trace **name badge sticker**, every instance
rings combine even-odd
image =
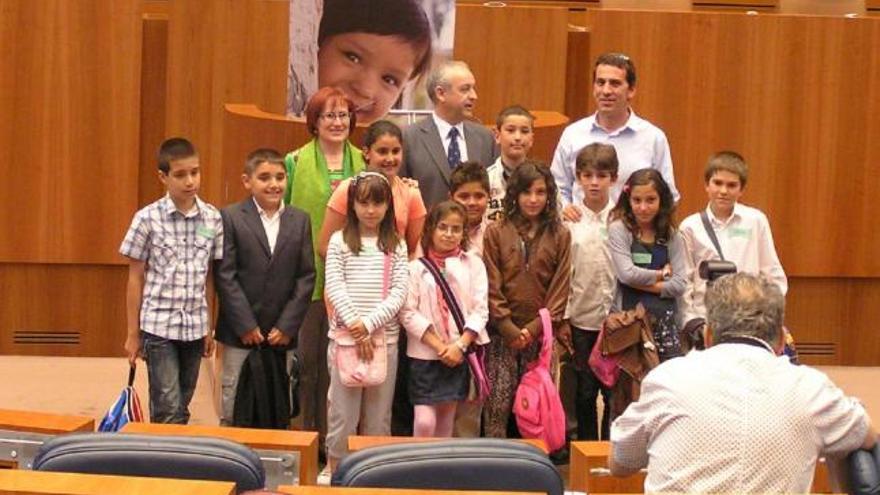
[[[652,253],[640,253],[632,253],[632,259],[634,263],[638,265],[643,264],[647,265],[651,264],[652,260]]]
[[[196,234],[201,237],[208,239],[212,239],[215,237],[216,233],[214,229],[202,225],[196,227]]]
[[[733,227],[728,230],[728,238],[745,238],[747,239],[751,237],[751,229],[749,228],[737,227]]]

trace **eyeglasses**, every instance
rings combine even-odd
[[[319,115],[324,119],[331,122],[337,119],[337,118],[341,121],[349,121],[351,114],[348,112],[327,112]]]
[[[454,225],[438,224],[435,230],[445,233],[453,235],[462,235],[464,231],[462,226],[458,225]]]

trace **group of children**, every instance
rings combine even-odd
[[[338,186],[328,205],[336,224],[311,233],[305,213],[282,203],[288,183],[284,161],[272,150],[256,150],[248,159],[243,179],[251,197],[220,212],[197,199],[199,171],[196,151],[182,139],[167,140],[160,151],[160,175],[169,195],[137,213],[120,251],[131,259],[128,299],[128,335],[125,346],[132,364],[140,353],[148,361],[152,420],[185,422],[198,370],[198,357],[213,350],[205,296],[210,291],[212,260],[219,260],[217,278],[223,342],[242,349],[265,344],[286,352],[294,347],[315,280],[311,236],[318,235],[326,264],[325,296],[330,326],[327,454],[331,467],[347,453],[347,437],[353,433],[389,435],[398,363],[398,336],[406,332],[407,388],[414,412],[415,436],[516,436],[510,419],[516,387],[529,362],[537,356],[542,330],[539,309],[549,310],[561,365],[561,387],[572,436],[582,439],[607,438],[608,414],[599,434],[596,405],[599,392],[608,397],[586,363],[607,314],[642,303],[655,319],[654,337],[662,360],[679,356],[678,330],[685,318],[700,317],[705,286],[695,272],[700,260],[720,257],[705,227],[713,228],[726,256],[743,270],[768,273],[785,288],[785,279],[764,214],[738,203],[748,176],[745,162],[736,153],[724,152],[711,157],[705,171],[708,225],[695,213],[676,228],[673,197],[661,175],[649,168],[631,174],[616,202],[610,192],[617,178],[618,162],[613,145],[590,143],[576,156],[577,181],[584,194],[579,222],[563,222],[558,210],[557,187],[546,165],[527,158],[533,141],[533,115],[516,105],[500,112],[495,135],[502,156],[487,169],[475,162],[464,162],[452,172],[449,199],[426,211],[415,184],[396,176],[403,151],[400,130],[387,120],[370,125],[363,152],[368,169]],[[480,403],[468,355],[480,348],[492,391]],[[223,385],[234,390],[239,370],[224,367]],[[380,375],[369,365],[384,362]],[[224,392],[224,411],[231,407]]]

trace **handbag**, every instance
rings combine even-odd
[[[349,387],[366,387],[380,385],[386,380],[387,372],[387,357],[386,340],[384,328],[376,329],[376,335],[370,335],[372,345],[378,351],[373,353],[373,359],[369,361],[362,360],[357,351],[357,343],[346,328],[341,327],[336,330],[334,340],[335,344],[334,359],[342,384]],[[387,296],[390,284],[390,273],[391,257],[387,252],[384,256],[382,299]],[[329,313],[333,314],[332,308],[328,304]]]
[[[600,382],[607,388],[612,388],[616,383],[619,377],[620,372],[619,363],[619,356],[603,353],[602,349],[605,332],[605,325],[603,321],[602,329],[600,329],[598,337],[594,345],[588,358],[588,364],[593,373]]]
[[[491,391],[491,385],[486,372],[484,347],[472,344],[465,355],[470,371],[470,381],[467,401],[481,403],[487,399]],[[436,281],[460,334],[465,332],[465,321],[463,313],[450,286],[433,261],[425,256],[419,259]]]
[[[98,428],[98,432],[114,432],[118,431],[129,422],[143,422],[143,415],[141,406],[138,395],[133,385],[135,376],[136,366],[131,364],[128,379],[128,384],[123,390],[119,397],[109,409],[103,418]]]

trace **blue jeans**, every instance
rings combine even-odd
[[[170,340],[141,331],[143,355],[147,365],[149,385],[150,421],[154,423],[167,423],[186,424],[190,417],[189,406],[196,387],[204,346],[204,339],[189,341]]]

